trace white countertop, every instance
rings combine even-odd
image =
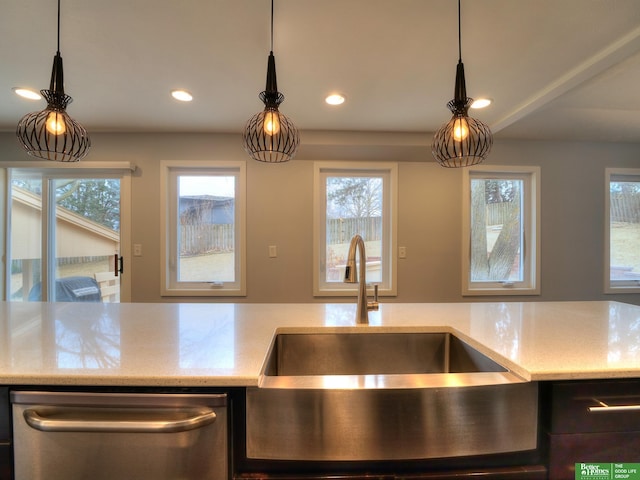
[[[456,334],[484,353],[527,380],[588,379],[640,377],[640,307],[616,302],[574,302],[381,304],[379,312],[371,312],[369,326],[355,324],[355,304],[170,304],[0,303],[0,384],[9,385],[219,386],[257,386],[261,366],[276,329],[291,331],[313,329],[401,329],[413,331],[448,331]]]

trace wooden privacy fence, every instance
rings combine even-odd
[[[351,218],[327,219],[326,232],[326,241],[328,245],[348,243],[355,234],[359,234],[363,237],[365,241],[372,241],[381,240],[382,234],[382,217],[366,217],[364,218]]]
[[[180,228],[180,256],[190,256],[214,253],[230,252],[234,250],[234,229],[232,224],[182,224]],[[327,220],[327,244],[334,244],[348,243],[354,234],[361,234],[366,241],[381,240],[382,232],[382,217],[369,217],[365,218],[331,219]]]
[[[616,222],[635,223],[640,223],[640,195],[627,194],[623,193],[611,193],[610,200],[610,221]],[[509,214],[510,202],[502,202],[498,203],[492,203],[487,205],[487,225],[499,225],[504,224]]]
[[[611,193],[610,198],[610,221],[632,223],[640,223],[640,195],[632,195],[621,193]]]
[[[180,225],[180,256],[191,256],[212,253],[221,253],[234,251],[234,228],[233,224],[195,224],[193,225]]]

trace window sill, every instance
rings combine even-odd
[[[540,295],[540,288],[531,288],[525,287],[521,288],[515,287],[499,287],[501,288],[467,289],[463,289],[462,296],[514,296],[521,295],[523,296],[528,295],[533,296]]]
[[[637,285],[633,286],[615,286],[609,287],[605,289],[604,294],[635,294],[640,293],[640,286]]]
[[[161,297],[237,297],[246,296],[246,291],[235,289],[224,289],[211,287],[207,289],[166,289],[161,292]]]

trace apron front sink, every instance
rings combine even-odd
[[[362,332],[296,333],[280,333],[276,335],[264,363],[258,387],[246,388],[246,458],[327,462],[420,459],[481,455],[537,449],[538,387],[537,382],[528,382],[449,332],[379,332],[366,330]]]

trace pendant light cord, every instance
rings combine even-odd
[[[459,51],[459,62],[463,61],[462,60],[461,55],[461,8],[460,6],[461,0],[458,0],[458,31]]]
[[[58,0],[58,4],[57,21],[57,53],[59,56],[60,50],[60,0]]]
[[[274,0],[271,0],[271,20],[270,29],[271,27],[270,40],[271,47],[270,49],[272,53],[273,51],[273,35],[274,27],[273,29],[274,21]]]

